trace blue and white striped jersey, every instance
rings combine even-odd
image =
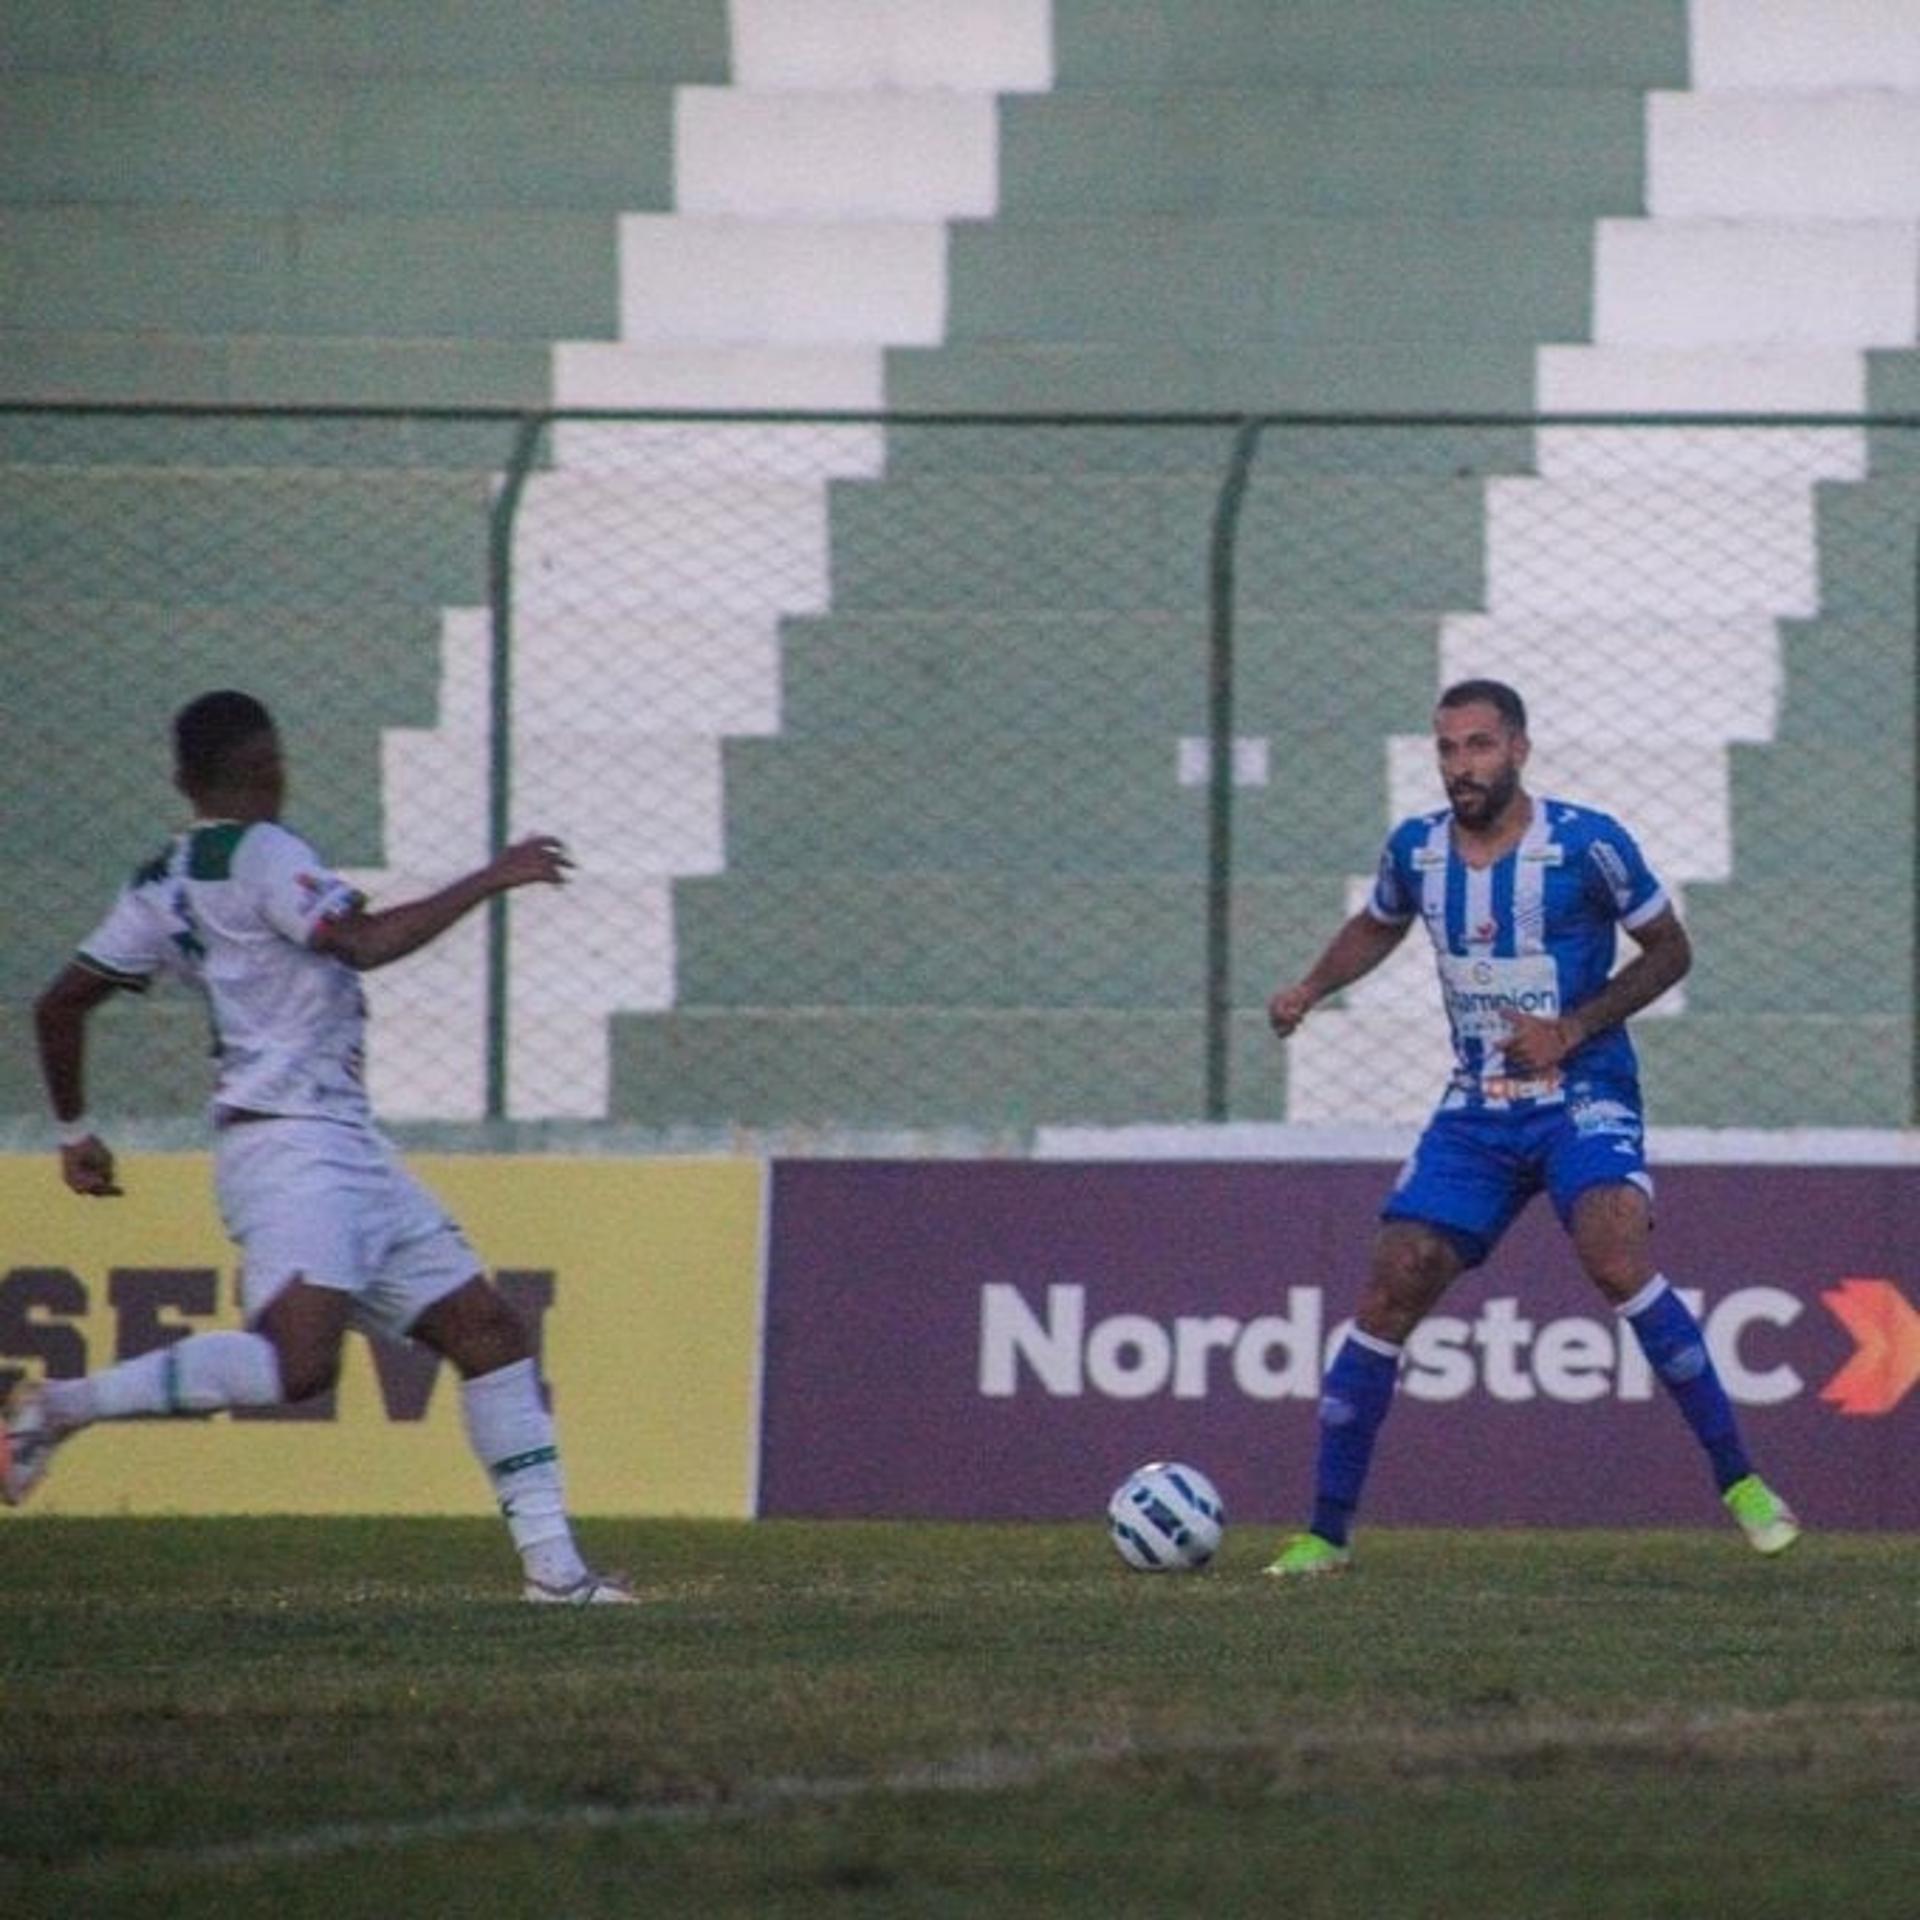
[[[1483,1106],[1564,1099],[1568,1079],[1632,1090],[1638,1081],[1635,1055],[1625,1025],[1615,1025],[1587,1039],[1553,1074],[1521,1076],[1508,1072],[1503,1042],[1507,1016],[1516,1009],[1548,1018],[1574,1010],[1602,989],[1615,963],[1616,927],[1643,927],[1669,907],[1669,898],[1630,833],[1609,814],[1534,795],[1532,819],[1520,843],[1489,867],[1469,866],[1454,849],[1450,809],[1413,817],[1396,827],[1384,846],[1367,910],[1385,924],[1405,924],[1418,914],[1432,940],[1457,1063],[1443,1106]]]

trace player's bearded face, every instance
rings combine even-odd
[[[1447,779],[1447,792],[1456,820],[1465,826],[1478,827],[1489,824],[1502,813],[1519,788],[1520,768],[1510,757],[1499,766],[1454,773]]]
[[[1492,703],[1472,702],[1460,707],[1440,710],[1436,715],[1435,740],[1440,776],[1457,825],[1471,831],[1484,830],[1499,819],[1520,790],[1521,775],[1529,754],[1525,733],[1509,729]]]

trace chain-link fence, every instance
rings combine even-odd
[[[1696,939],[1694,974],[1636,1024],[1655,1116],[1669,1124],[1901,1126],[1914,1119],[1916,576],[1920,574],[1920,420],[1114,420],[400,415],[17,408],[0,411],[0,534],[7,593],[5,1000],[15,1012],[0,1113],[41,1110],[23,1019],[30,998],[182,812],[168,782],[167,719],[195,691],[239,684],[275,707],[293,762],[288,818],[382,901],[434,887],[524,830],[564,834],[580,865],[565,893],[525,895],[371,980],[375,1098],[393,1121],[605,1127],[665,1144],[909,1134],[1015,1135],[1047,1123],[1413,1120],[1428,1110],[1444,1073],[1445,1029],[1422,940],[1278,1047],[1261,1011],[1357,901],[1391,821],[1440,804],[1427,726],[1436,689],[1470,673],[1512,680],[1533,708],[1532,788],[1617,811],[1676,894]],[[93,1106],[116,1115],[191,1115],[206,1093],[204,1013],[161,994],[97,1022]]]

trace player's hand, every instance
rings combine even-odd
[[[1315,1004],[1317,996],[1305,984],[1296,984],[1273,994],[1268,1006],[1269,1023],[1277,1036],[1284,1039],[1295,1031]]]
[[[1564,1018],[1546,1018],[1521,1012],[1506,1014],[1505,1058],[1509,1066],[1527,1074],[1543,1073],[1561,1064],[1578,1043],[1579,1035]]]
[[[494,861],[494,875],[504,889],[533,884],[563,885],[574,865],[561,839],[551,835],[533,835],[506,848]]]
[[[109,1148],[96,1136],[88,1136],[60,1149],[62,1176],[67,1187],[77,1194],[89,1197],[118,1197],[124,1191],[116,1182],[114,1156]]]

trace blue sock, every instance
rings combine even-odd
[[[1694,1315],[1662,1276],[1658,1276],[1622,1310],[1659,1378],[1663,1381],[1708,1457],[1721,1492],[1752,1471],[1735,1416]]]
[[[1311,1531],[1337,1545],[1346,1545],[1370,1463],[1375,1437],[1390,1408],[1397,1376],[1400,1349],[1356,1332],[1346,1339],[1327,1371],[1320,1406],[1320,1438]]]

